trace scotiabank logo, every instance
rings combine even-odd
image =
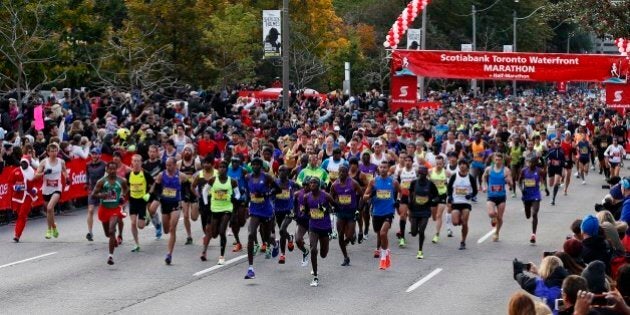
[[[1,185],[0,186],[0,196],[4,196],[8,194],[9,192],[9,184],[3,184]]]
[[[402,86],[401,85],[400,90],[399,96],[402,97],[406,97],[408,94],[408,86]]]
[[[87,177],[85,172],[83,171],[77,174],[72,174],[72,179],[71,185],[87,184]]]
[[[614,94],[614,98],[613,102],[621,102],[623,99],[623,95],[622,97],[623,91],[615,91]]]

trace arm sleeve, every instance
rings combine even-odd
[[[536,279],[527,275],[523,273],[518,273],[515,278],[516,278],[517,283],[521,286],[521,288],[531,294],[534,294],[536,286]]]

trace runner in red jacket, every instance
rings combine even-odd
[[[34,184],[35,171],[31,165],[31,156],[26,155],[21,159],[19,168],[17,168],[10,174],[9,183],[12,193],[12,209],[17,215],[16,226],[15,224],[14,242],[18,242],[26,225],[27,217],[31,210],[33,201],[37,200],[37,190]]]

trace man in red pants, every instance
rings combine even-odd
[[[12,209],[17,215],[14,238],[13,237],[14,242],[18,242],[26,225],[27,217],[31,210],[33,201],[37,200],[37,190],[34,186],[34,179],[35,171],[31,165],[31,160],[30,156],[26,155],[21,158],[20,167],[16,168],[10,175],[9,183],[12,190]]]

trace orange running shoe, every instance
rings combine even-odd
[[[239,252],[242,250],[242,246],[241,243],[236,243],[233,248],[232,251],[233,252]]]
[[[384,270],[388,268],[387,267],[386,259],[379,259],[379,268],[380,270]]]
[[[386,268],[390,268],[391,266],[391,254],[389,250],[387,250],[385,261],[386,265]]]
[[[264,253],[265,253],[267,248],[267,244],[266,243],[262,243],[262,245],[260,249],[261,252]]]

